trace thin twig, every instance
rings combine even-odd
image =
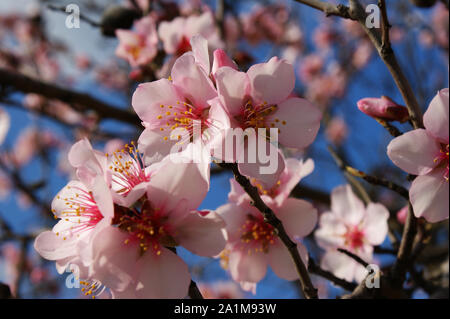
[[[397,193],[403,197],[407,200],[409,200],[409,191],[405,188],[393,182],[387,180],[383,178],[376,177],[369,175],[364,172],[349,166],[345,166],[344,168],[346,172],[347,172],[353,176],[364,179],[366,181],[371,184],[375,185],[382,186],[393,191]]]
[[[287,248],[295,265],[299,277],[299,281],[304,295],[307,299],[318,299],[317,289],[313,286],[306,267],[299,254],[296,243],[292,241],[286,232],[282,223],[276,216],[274,212],[267,206],[261,198],[256,187],[255,187],[250,183],[249,179],[240,174],[237,164],[226,163],[222,163],[218,166],[231,169],[234,175],[236,180],[251,198],[255,207],[262,213],[264,220],[274,228],[279,238]]]
[[[376,121],[380,124],[388,131],[391,136],[396,137],[397,137],[403,134],[398,128],[392,125],[388,122],[380,118],[375,118]]]
[[[99,23],[80,13],[79,16],[80,20],[84,21],[90,25],[94,27],[101,27],[101,23]],[[66,11],[66,6],[57,6],[52,4],[48,4],[47,6],[50,10],[63,12],[63,13],[68,14],[70,13]]]
[[[335,275],[328,271],[323,269],[318,265],[314,262],[314,261],[310,256],[308,266],[308,271],[313,274],[320,276],[328,280],[334,284],[343,288],[349,291],[353,291],[356,287],[357,285],[340,278],[336,277]]]
[[[372,201],[371,200],[367,192],[361,183],[356,179],[348,171],[347,173],[346,167],[348,167],[344,161],[331,146],[328,146],[328,150],[333,158],[336,164],[343,172],[346,178],[351,185],[356,189],[360,196],[362,198],[366,205],[370,203]]]
[[[365,268],[370,264],[368,263],[362,259],[362,258],[355,254],[347,250],[342,248],[338,248],[337,250],[342,253],[353,259]]]

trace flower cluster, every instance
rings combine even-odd
[[[176,255],[176,247],[181,246],[198,255],[211,257],[230,253],[229,259],[233,279],[248,286],[261,280],[269,263],[280,277],[291,280],[297,277],[294,265],[288,256],[288,252],[276,235],[272,226],[268,225],[237,184],[233,184],[233,203],[215,211],[197,210],[209,189],[209,172],[211,155],[217,160],[233,162],[240,158],[241,154],[226,155],[220,151],[229,129],[237,128],[259,133],[254,136],[267,148],[275,149],[278,162],[274,173],[261,175],[261,162],[240,161],[238,166],[242,173],[250,177],[259,188],[264,199],[288,225],[288,234],[299,239],[310,233],[316,224],[317,214],[312,205],[302,200],[288,198],[290,192],[300,179],[312,171],[313,163],[284,158],[279,147],[270,136],[269,129],[275,129],[280,137],[280,146],[304,148],[313,142],[319,128],[321,112],[306,100],[290,96],[295,82],[293,67],[284,60],[273,58],[266,63],[254,65],[246,73],[238,71],[235,63],[220,48],[213,53],[214,59],[210,64],[207,39],[199,35],[191,37],[189,46],[193,50],[183,54],[175,61],[169,78],[139,85],[132,98],[132,104],[144,127],[137,146],[133,143],[106,155],[94,149],[86,138],[74,144],[67,155],[76,177],[59,192],[52,204],[52,212],[59,221],[52,230],[41,233],[36,239],[35,248],[44,258],[56,261],[57,269],[61,272],[68,268],[75,271],[83,281],[85,295],[97,295],[107,287],[115,298],[181,298],[187,295],[190,279],[187,265]],[[299,250],[303,259],[307,260],[306,248],[299,243]],[[245,144],[244,150],[249,149],[250,139],[242,139],[237,144]],[[293,138],[294,129],[303,133]],[[125,50],[132,55],[139,51]]]

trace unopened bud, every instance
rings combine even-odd
[[[379,118],[388,121],[398,121],[402,123],[408,120],[409,116],[407,108],[403,106],[399,105],[389,98],[385,96],[380,97],[382,98],[365,98],[358,101],[357,105],[360,111],[372,117]]]

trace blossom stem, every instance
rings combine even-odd
[[[258,192],[258,189],[251,184],[248,178],[240,174],[236,163],[222,163],[218,166],[231,169],[234,175],[235,179],[251,198],[255,207],[262,213],[264,220],[276,230],[277,235],[287,248],[295,265],[299,277],[299,281],[305,298],[310,299],[318,299],[317,289],[313,285],[306,267],[299,254],[296,243],[292,241],[286,232],[282,223],[276,216],[274,212],[267,206],[261,198]]]

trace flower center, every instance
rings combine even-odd
[[[91,296],[92,299],[94,299],[105,291],[106,287],[102,285],[103,284],[99,281],[95,280],[80,280],[80,283],[83,287],[81,289],[85,296]]]
[[[273,187],[269,189],[265,189],[263,185],[256,180],[257,179],[252,178],[251,181],[252,185],[253,185],[257,188],[260,195],[265,195],[269,196],[273,198],[278,195],[279,191],[279,186],[281,185],[281,181],[279,180]]]
[[[434,160],[435,164],[436,162],[438,166],[445,165],[446,165],[446,168],[443,176],[444,178],[448,183],[449,179],[449,144],[445,145],[442,145],[441,148],[440,152],[436,158]]]
[[[266,117],[276,111],[277,107],[276,105],[270,105],[266,102],[256,105],[250,99],[245,105],[242,113],[235,118],[242,124],[242,129],[251,128],[265,128],[274,127],[277,125],[274,123],[267,123]],[[277,118],[274,122],[280,122]]]
[[[192,50],[189,39],[185,36],[183,36],[183,37],[178,45],[176,52],[176,55],[179,56],[180,56],[187,52]]]
[[[362,247],[364,243],[364,232],[357,227],[359,226],[352,226],[347,229],[347,233],[344,235],[345,239],[345,245],[349,247],[353,250],[356,250]]]
[[[274,243],[275,235],[273,227],[265,222],[261,216],[255,216],[248,213],[246,222],[241,226],[241,240],[245,245],[248,250],[249,255],[253,250],[256,252],[260,251],[261,252],[267,253],[270,245]]]
[[[143,182],[147,182],[151,179],[146,173],[143,159],[141,154],[138,149],[137,150],[133,141],[130,147],[127,143],[124,149],[115,151],[111,154],[105,154],[109,161],[109,169],[112,174],[112,188],[118,193],[126,196],[135,186]]]
[[[162,246],[173,247],[177,245],[171,234],[172,234],[171,228],[167,223],[167,217],[162,213],[161,209],[153,207],[149,200],[145,200],[139,213],[134,207],[132,210],[116,209],[115,214],[119,214],[113,219],[118,222],[118,227],[129,234],[128,238],[124,241],[125,244],[134,243],[138,243],[141,255],[149,250],[158,256],[160,255]]]
[[[74,197],[64,198],[66,209],[61,214],[60,218],[72,224],[74,224],[64,230],[61,230],[61,234],[59,232],[55,234],[64,236],[63,239],[65,240],[67,235],[75,233],[80,237],[80,233],[93,228],[99,221],[103,219],[103,216],[99,210],[97,204],[94,199],[92,193],[85,190],[79,187],[75,187],[67,186],[67,189],[75,189],[77,192]],[[58,194],[57,199],[62,199]],[[54,214],[56,210],[52,210]],[[57,217],[55,214],[55,220]]]
[[[163,141],[172,140],[177,140],[181,144],[190,142],[197,138],[202,137],[204,131],[209,127],[213,126],[208,117],[209,113],[209,109],[202,109],[196,108],[188,99],[185,102],[177,101],[175,105],[160,105],[161,113],[157,116],[157,120],[159,120],[159,128],[161,132],[168,131],[167,135],[163,137]]]

